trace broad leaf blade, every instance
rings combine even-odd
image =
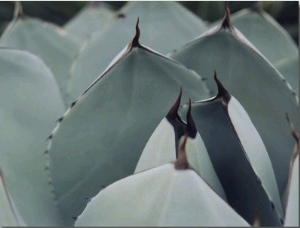
[[[292,170],[291,185],[289,190],[289,194],[287,206],[285,219],[284,226],[288,227],[295,226],[299,227],[299,155],[298,155],[294,162],[294,165]]]
[[[292,148],[294,144],[293,140],[289,137],[290,133],[285,122],[285,112],[289,113],[296,126],[300,126],[299,109],[298,97],[289,88],[278,71],[270,65],[268,61],[252,48],[242,35],[235,30],[231,32],[226,29],[219,29],[217,28],[208,34],[197,39],[181,48],[178,52],[173,53],[172,57],[178,60],[207,79],[207,85],[215,94],[216,86],[213,81],[212,72],[216,69],[220,79],[229,92],[242,103],[258,131],[264,142],[272,162],[280,192],[282,194],[288,175],[289,160],[291,153],[281,153],[288,148]]]
[[[270,61],[273,65],[282,60],[288,58],[292,56],[298,55],[299,52],[296,44],[288,33],[269,15],[265,12],[261,10],[256,11],[245,9],[231,16],[232,23],[238,30],[242,32],[245,37]]]
[[[19,214],[18,213],[10,196],[9,195],[4,182],[4,178],[1,169],[0,170],[0,226],[25,226],[25,224],[23,220]]]
[[[130,49],[130,45],[111,65],[104,74],[100,76],[68,110],[53,133],[53,138],[49,144],[50,168],[59,204],[63,211],[64,218],[70,225],[73,221],[71,217],[79,215],[86,203],[85,198],[90,197],[97,193],[102,185],[106,186],[123,177],[133,173],[139,157],[147,141],[159,122],[167,112],[167,107],[170,107],[181,86],[186,91],[183,96],[185,102],[190,97],[208,97],[208,92],[199,75],[187,69],[182,65],[141,46]],[[83,175],[82,170],[85,170]]]
[[[68,96],[67,91],[67,86],[69,77],[68,72],[74,57],[79,48],[79,44],[64,30],[54,25],[35,19],[26,17],[24,18],[18,18],[14,21],[12,21],[8,29],[6,29],[0,40],[0,46],[26,50],[42,58],[43,60],[52,71],[58,84],[66,106],[68,105],[67,100]]]
[[[209,100],[196,102],[192,104],[192,116],[194,117],[197,128],[205,144],[210,157],[217,174],[226,194],[229,204],[244,218],[250,223],[254,222],[256,215],[256,211],[259,215],[261,225],[266,226],[276,226],[281,225],[281,220],[283,216],[280,198],[274,173],[268,154],[265,147],[256,130],[244,109],[234,97],[222,91],[219,86],[219,94],[214,98]],[[182,111],[187,109],[186,105]]]
[[[55,125],[55,120],[64,112],[64,106],[57,86],[54,77],[50,71],[41,60],[28,52],[15,50],[4,49],[0,49],[0,94],[1,92],[0,101],[1,105],[0,114],[0,123],[1,127],[0,140],[1,147],[0,158],[0,165],[6,176],[6,181],[7,187],[21,215],[26,223],[31,226],[52,225],[62,225],[54,201],[54,197],[51,192],[52,186],[48,182],[48,177],[45,171],[46,161],[43,152],[46,147],[46,139],[50,131]]]
[[[71,101],[75,100],[105,69],[112,60],[128,42],[131,39],[134,32],[134,25],[139,16],[141,32],[141,38],[142,43],[161,53],[167,53],[189,41],[200,33],[205,31],[206,27],[202,21],[178,3],[174,2],[148,1],[150,2],[137,1],[135,2],[130,2],[121,9],[119,13],[104,29],[99,32],[94,34],[81,50],[77,59],[75,60],[71,70],[71,79],[69,87],[69,91],[71,95]]]
[[[78,218],[75,226],[250,226],[231,208],[192,170],[175,170],[173,164],[166,164],[134,175],[121,180],[109,186],[92,199],[84,211]]]
[[[66,29],[69,33],[73,34],[82,42],[86,40],[92,33],[97,31],[101,29],[106,25],[113,15],[113,11],[109,9],[106,5],[96,2],[91,2],[86,6],[69,21],[64,25],[64,29]]]
[[[273,66],[286,78],[286,79],[295,92],[298,96],[299,98],[299,82],[300,84],[299,75],[299,54],[296,55],[279,61]]]

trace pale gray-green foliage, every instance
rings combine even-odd
[[[292,120],[297,128],[300,128],[299,111],[299,103],[298,99],[286,83],[280,73],[258,52],[253,47],[237,30],[231,32],[227,29],[215,28],[209,32],[211,33],[202,36],[189,43],[170,56],[181,62],[198,73],[203,77],[207,78],[207,84],[210,90],[216,91],[216,86],[213,80],[213,72],[216,70],[221,81],[231,94],[239,100],[249,115],[263,140],[272,162],[280,192],[282,194],[287,180],[289,167],[289,161],[294,143],[293,139],[290,134],[285,118],[286,112],[290,115]],[[292,148],[285,153],[281,153],[288,148]]]
[[[286,79],[291,86],[298,95],[299,75],[298,65],[299,61],[299,52],[298,48],[296,44],[292,38],[284,28],[277,23],[270,15],[263,11],[252,11],[248,9],[244,9],[235,14],[232,15],[232,22],[235,27],[240,30],[250,42],[273,64],[282,74]],[[291,70],[280,70],[282,62],[285,62],[285,67],[291,68]]]
[[[68,97],[67,91],[68,71],[72,61],[80,46],[78,42],[68,34],[68,32],[57,26],[40,20],[27,17],[18,17],[12,21],[2,35],[0,42],[0,47],[7,47],[16,48],[22,50],[27,50],[43,59],[43,60],[52,71],[59,86],[66,108],[69,104],[67,103]]]
[[[0,182],[0,225],[58,226],[75,224],[73,218],[82,213],[78,220],[77,225],[165,225],[214,225],[247,226],[257,219],[255,210],[244,205],[259,205],[261,225],[278,225],[281,212],[277,213],[280,203],[276,194],[270,161],[266,161],[265,151],[260,156],[246,154],[254,148],[261,147],[259,136],[249,125],[247,121],[228,122],[232,116],[224,115],[224,107],[214,102],[198,113],[197,104],[193,106],[202,140],[199,147],[188,139],[187,152],[201,150],[210,152],[212,147],[226,166],[215,167],[217,174],[234,175],[228,183],[220,182],[230,200],[231,208],[214,192],[200,176],[205,166],[202,161],[188,160],[200,172],[174,170],[171,164],[161,166],[124,178],[133,174],[144,147],[158,124],[168,111],[183,86],[183,104],[190,98],[194,101],[205,99],[217,92],[212,77],[215,69],[222,82],[245,108],[267,147],[275,172],[281,194],[286,187],[290,157],[294,143],[285,119],[285,112],[289,114],[297,129],[300,127],[298,98],[284,80],[295,90],[299,89],[298,49],[284,30],[266,14],[245,10],[233,17],[233,22],[249,40],[237,31],[215,30],[183,46],[187,42],[208,29],[201,20],[175,2],[130,2],[113,16],[105,10],[101,17],[108,18],[98,23],[99,27],[82,26],[90,15],[94,19],[95,13],[86,14],[88,7],[65,27],[78,34],[76,36],[56,26],[20,14],[6,30],[0,41],[0,46],[29,50],[42,58],[51,70],[37,57],[25,51],[0,49],[0,118],[1,134],[0,167],[3,171]],[[137,17],[140,17],[141,42],[165,54],[180,47],[174,57],[207,78],[208,89],[200,76],[182,65],[145,47],[131,47],[126,45],[132,38]],[[298,225],[298,194],[297,162],[293,172],[285,221],[285,225]],[[99,30],[78,51],[82,41],[93,29]],[[55,120],[62,116],[65,108],[78,97],[55,126]],[[107,187],[86,206],[87,199],[96,195],[102,187]],[[238,198],[242,208],[236,208],[232,198]],[[98,202],[112,203],[108,207]],[[53,129],[47,145],[46,139]],[[237,188],[237,194],[232,187],[233,183]],[[137,203],[139,209],[132,213]],[[229,154],[237,155],[230,160]],[[125,45],[124,51],[116,56]],[[152,193],[153,186],[158,193]],[[141,221],[148,215],[149,220]],[[7,181],[4,186],[3,175]],[[74,61],[76,52],[79,57]],[[157,136],[155,140],[163,140]]]
[[[162,53],[167,53],[178,47],[179,47],[206,30],[205,24],[197,17],[176,2],[163,2],[159,1],[155,2],[151,1],[148,2],[138,1],[136,2],[128,2],[118,13],[126,16],[122,17],[115,16],[101,31],[94,33],[89,41],[83,45],[79,54],[71,69],[71,77],[68,90],[71,95],[70,100],[73,101],[104,71],[107,66],[132,38],[134,33],[134,26],[138,17],[140,21],[141,37],[141,42],[149,47]]]
[[[175,141],[177,140],[175,137],[175,133],[172,125],[164,118],[157,127],[149,139],[141,155],[136,167],[135,172],[136,173],[155,167],[171,162],[176,160],[176,154]],[[188,137],[186,144],[186,152],[189,162],[192,166],[195,171],[207,182],[216,193],[226,201],[226,196],[217,176],[214,169],[201,136],[197,133],[195,138]]]
[[[244,218],[250,223],[254,222],[255,213],[258,213],[261,225],[267,225],[276,226],[280,225],[280,218],[283,219],[283,213],[275,177],[271,162],[265,147],[256,130],[244,109],[232,95],[229,102],[225,96],[219,95],[207,101],[200,101],[192,103],[192,115],[195,121],[196,126],[206,146],[212,162],[217,174],[226,194],[229,204]],[[186,112],[187,106],[181,111],[181,117]],[[271,201],[275,202],[273,208]]]
[[[101,3],[99,4],[95,2],[92,2],[88,4],[83,8],[69,21],[64,25],[64,29],[65,29],[70,33],[76,36],[76,37],[80,42],[84,42],[93,32],[96,32],[103,28],[108,22],[114,14],[112,10],[108,8],[105,4]]]
[[[2,171],[0,170],[0,226],[24,226],[26,225],[23,220],[16,208],[12,199],[5,185],[5,183]]]
[[[191,170],[176,170],[173,164],[167,164],[142,172],[141,172],[116,182],[100,192],[98,195],[93,198],[84,211],[78,218],[75,226],[249,226],[248,223],[223,201],[195,171]]]
[[[299,211],[299,154],[294,161],[293,166],[291,180],[291,184],[290,186],[288,199],[286,213],[285,219],[284,226],[299,226],[299,215],[298,217]]]
[[[63,101],[54,77],[48,67],[37,57],[26,51],[6,49],[0,49],[0,101],[1,105],[0,112],[0,142],[1,146],[0,153],[0,166],[6,178],[6,186],[17,208],[27,225],[33,226],[50,225],[62,225],[51,191],[52,187],[48,182],[47,174],[44,170],[46,160],[43,153],[46,147],[46,139],[55,125],[55,121],[64,111]]]
[[[86,204],[85,198],[95,195],[102,185],[106,186],[121,178],[133,173],[136,165],[144,146],[158,123],[165,115],[177,96],[182,85],[184,92],[183,99],[185,103],[189,99],[206,98],[210,95],[200,76],[189,70],[179,63],[169,59],[144,47],[136,47],[130,50],[130,46],[121,53],[111,66],[94,83],[65,114],[63,119],[54,131],[52,140],[49,144],[50,170],[58,201],[64,219],[68,225],[73,223],[72,217],[80,214]]]

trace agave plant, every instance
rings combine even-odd
[[[128,2],[117,12],[103,4],[92,4],[84,8],[62,28],[25,15],[19,2],[13,20],[4,32],[0,40],[1,107],[0,116],[2,124],[0,162],[0,226],[299,226],[299,134],[300,124],[298,60],[299,56],[297,46],[288,34],[270,15],[258,8],[245,9],[231,16],[227,6],[224,19],[208,25],[177,2]]]

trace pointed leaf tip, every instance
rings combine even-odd
[[[175,162],[175,169],[180,170],[184,170],[189,168],[189,164],[186,155],[186,151],[185,149],[188,136],[187,130],[186,132],[185,130],[185,135],[183,136],[183,140],[181,140],[181,141],[178,148],[178,157],[176,161]]]
[[[225,103],[228,103],[231,97],[231,96],[228,91],[227,91],[223,85],[219,80],[217,76],[217,74],[215,70],[214,73],[214,79],[217,85],[218,89],[218,93],[217,97],[222,97],[224,99]]]
[[[186,117],[187,121],[187,132],[189,137],[194,138],[196,137],[197,131],[194,120],[193,119],[191,113],[191,99],[189,99],[189,106]]]
[[[21,1],[15,1],[14,14],[14,18],[22,18],[24,15],[23,11],[23,7]]]
[[[182,85],[180,88],[180,91],[178,96],[174,104],[171,108],[166,116],[166,118],[167,118],[170,123],[171,121],[171,123],[175,121],[175,120],[178,116],[178,110],[180,105],[182,94]]]
[[[140,35],[139,22],[139,17],[137,18],[136,29],[136,33],[131,43],[131,48],[136,47],[141,47],[140,43],[139,42]]]
[[[225,3],[225,14],[222,24],[221,28],[226,29],[230,29],[228,30],[232,31],[233,27],[231,23],[230,15],[230,11],[228,5],[227,7],[227,3]]]

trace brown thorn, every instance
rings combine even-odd
[[[185,135],[184,136],[183,141],[180,142],[178,150],[178,157],[176,161],[175,162],[175,169],[180,170],[184,170],[189,168],[189,164],[186,156],[186,152],[185,148],[188,136],[187,131],[185,131]]]
[[[139,17],[137,18],[136,29],[136,33],[131,43],[131,47],[133,48],[134,47],[141,47],[140,43],[139,42],[140,35],[139,22]]]
[[[228,103],[231,98],[231,96],[228,91],[227,91],[223,85],[219,80],[217,76],[217,74],[215,70],[214,73],[214,79],[217,85],[218,89],[218,93],[217,97],[222,97],[224,99],[225,103]]]
[[[189,105],[186,117],[187,121],[187,132],[189,137],[194,138],[196,137],[197,131],[194,120],[193,120],[191,112],[191,99],[189,99]]]
[[[175,120],[178,116],[178,108],[179,110],[182,94],[182,87],[181,85],[179,94],[174,104],[171,108],[166,116],[167,120],[170,122],[176,121]]]
[[[259,227],[260,225],[260,215],[258,210],[256,209],[254,212],[254,218],[253,225],[251,226],[255,227]]]
[[[224,29],[230,29],[228,30],[232,31],[233,27],[231,23],[230,15],[230,11],[228,6],[226,1],[225,3],[225,14],[222,24],[221,28],[222,27]]]

